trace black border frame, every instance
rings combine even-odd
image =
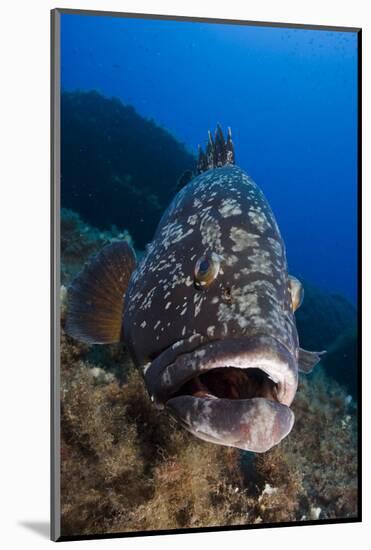
[[[135,537],[174,534],[187,534],[205,532],[229,531],[298,526],[355,523],[362,521],[362,29],[358,27],[348,27],[306,24],[282,23],[172,15],[166,15],[60,8],[51,9],[51,435],[51,499],[50,503],[51,513],[51,539],[57,542],[68,541]],[[59,299],[60,277],[60,91],[60,17],[63,13],[90,16],[107,16],[112,17],[209,23],[214,24],[227,24],[345,32],[353,32],[357,34],[357,166],[357,242],[358,246],[357,263],[357,315],[358,337],[358,413],[357,417],[358,433],[358,500],[357,504],[358,514],[356,518],[343,518],[244,525],[139,531],[69,536],[61,535],[60,492],[60,401],[59,396],[60,384],[59,380],[60,370],[60,303]]]

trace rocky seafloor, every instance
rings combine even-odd
[[[326,359],[310,376],[300,376],[298,391],[292,407],[296,418],[293,430],[280,445],[260,455],[202,442],[181,428],[168,415],[153,408],[140,376],[122,345],[90,346],[78,343],[63,332],[66,286],[87,258],[108,242],[124,238],[130,240],[130,234],[114,229],[100,230],[85,224],[77,214],[69,210],[62,210],[61,230],[62,284],[61,384],[61,492],[62,536],[136,531],[303,521],[334,518],[353,518],[357,516],[358,489],[357,470],[357,405],[355,400],[356,360],[355,310],[345,300],[310,287],[298,318],[299,336],[314,345],[324,343],[330,350]]]
[[[86,92],[80,91],[69,92],[63,91],[61,95],[61,206],[79,212],[86,222],[106,230],[113,224],[121,229],[126,228],[135,238],[136,244],[142,248],[152,237],[161,215],[174,195],[178,180],[183,173],[194,168],[196,159],[174,136],[153,121],[140,116],[131,105],[125,105],[118,99],[106,97],[95,91]]]

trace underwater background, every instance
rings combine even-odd
[[[62,309],[61,370],[62,534],[68,535],[356,517],[358,492],[357,454],[357,33],[318,30],[120,18],[87,15],[61,14],[61,297]],[[276,217],[286,245],[289,271],[304,283],[305,299],[296,316],[301,347],[328,351],[313,374],[299,379],[299,390],[293,404],[296,420],[292,433],[278,446],[262,456],[198,441],[153,407],[125,349],[115,344],[103,348],[78,343],[64,333],[66,287],[85,262],[105,244],[122,238],[131,242],[140,258],[185,171],[194,169],[198,144],[205,144],[208,129],[213,130],[218,122],[225,129],[231,126],[237,164],[247,172],[263,190]]]

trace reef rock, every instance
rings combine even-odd
[[[331,344],[325,357],[323,358],[322,363],[327,373],[334,378],[347,389],[354,399],[358,399],[358,389],[357,385],[358,375],[358,340],[356,326],[352,326],[346,330]]]
[[[326,350],[327,354],[322,358],[321,363],[328,374],[342,385],[356,398],[357,394],[357,316],[355,307],[345,298],[341,295],[328,293],[304,282],[305,297],[302,306],[296,311],[296,319],[301,346],[306,349]]]
[[[61,98],[61,166],[62,206],[76,211],[89,223],[101,229],[110,229],[113,224],[120,229],[127,228],[140,248],[150,241],[161,215],[175,193],[177,181],[186,170],[192,170],[195,165],[195,158],[168,132],[149,120],[143,118],[130,106],[124,105],[117,99],[108,99],[96,92],[63,92]]]
[[[344,331],[355,325],[356,321],[356,311],[354,306],[345,298],[338,294],[332,294],[321,290],[304,281],[304,300],[302,305],[295,314],[301,345],[304,349],[325,349],[333,343],[339,336]]]
[[[72,277],[75,276],[89,258],[97,253],[105,245],[118,240],[127,240],[133,247],[133,241],[130,234],[127,230],[119,230],[113,225],[110,230],[100,230],[84,222],[76,212],[68,209],[62,208],[60,217],[61,229],[61,280],[62,284],[68,284]]]

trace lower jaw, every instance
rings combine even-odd
[[[276,401],[260,397],[246,399],[202,398],[189,395],[182,395],[168,399],[165,407],[176,419],[183,426],[194,435],[203,440],[222,445],[236,447],[243,450],[259,453],[267,451],[279,443],[292,429],[294,422],[294,415],[289,407]]]

